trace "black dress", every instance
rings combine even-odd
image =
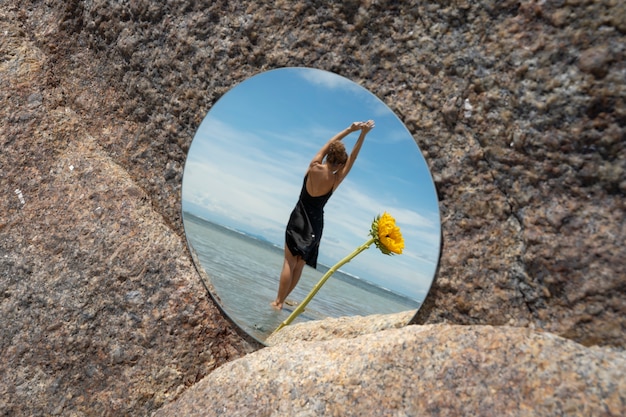
[[[319,245],[322,235],[324,219],[324,207],[328,200],[332,194],[332,189],[327,193],[321,196],[313,197],[307,192],[306,187],[307,175],[304,179],[302,188],[299,199],[294,209],[291,214],[286,230],[286,244],[292,255],[302,257],[309,266],[316,268]]]

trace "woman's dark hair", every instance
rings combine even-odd
[[[328,152],[326,156],[328,164],[336,165],[343,164],[347,161],[348,157],[344,144],[341,142],[337,141],[331,143],[329,147]]]

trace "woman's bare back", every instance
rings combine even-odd
[[[308,170],[308,176],[306,186],[307,192],[314,197],[324,195],[331,191],[334,191],[336,180],[336,174],[333,173],[328,165],[324,163],[313,163]]]

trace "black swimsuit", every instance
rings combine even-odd
[[[291,214],[286,230],[286,244],[292,255],[302,257],[308,265],[316,269],[319,245],[322,235],[324,219],[324,207],[328,200],[332,194],[332,189],[327,193],[321,196],[314,197],[309,194],[306,188],[307,175],[305,177],[299,199],[294,209]]]

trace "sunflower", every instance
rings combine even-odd
[[[404,240],[401,233],[400,228],[396,225],[395,220],[392,216],[385,212],[383,214],[376,217],[372,223],[370,233],[370,237],[367,241],[341,260],[327,271],[300,304],[294,310],[287,319],[282,322],[273,333],[275,333],[291,323],[304,309],[324,284],[336,270],[370,247],[373,242],[382,253],[388,255],[397,254],[401,254],[404,248]]]
[[[387,255],[396,254],[401,254],[404,248],[404,240],[399,227],[395,224],[395,219],[389,214],[385,212],[374,219],[370,232],[375,244],[382,253]]]

